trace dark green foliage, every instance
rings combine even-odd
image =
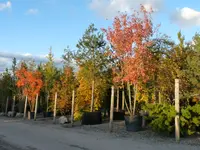
[[[159,132],[171,134],[174,130],[175,126],[174,125],[174,121],[176,113],[175,111],[175,107],[167,104],[148,104],[144,107],[144,111],[145,110],[149,112],[149,117],[148,115],[147,120],[151,120],[150,126],[151,126],[154,131]]]
[[[187,106],[186,108],[182,108],[181,111],[180,123],[181,125],[181,134],[184,135],[191,135],[197,133],[195,132],[200,132],[200,104],[197,104],[193,106]]]
[[[175,129],[175,114],[176,116],[175,108],[174,106],[167,104],[147,104],[143,109],[149,112],[149,116],[145,118],[148,120],[150,120],[150,125],[155,132],[171,134],[174,133]],[[186,135],[192,135],[198,132],[200,132],[200,104],[197,104],[193,106],[189,106],[182,108],[181,107],[180,119],[180,123],[181,135],[185,136]]]

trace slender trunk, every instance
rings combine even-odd
[[[15,111],[15,99],[16,97],[14,95],[13,99],[12,110],[13,115]]]
[[[134,117],[136,113],[136,109],[137,95],[137,85],[135,83],[134,88],[134,102],[133,111],[133,115]]]
[[[93,112],[94,106],[94,95],[95,81],[95,76],[94,72],[95,68],[95,51],[94,53],[95,49],[93,47],[92,52],[92,89],[91,102],[91,110],[89,111]]]
[[[127,86],[128,92],[129,102],[129,106],[131,113],[133,111],[132,107],[131,94],[130,83],[128,81]]]
[[[114,104],[114,86],[112,86],[111,93],[111,98],[110,111],[110,118],[109,127],[111,133],[113,129],[113,118]]]
[[[123,87],[122,96],[122,110],[124,110],[125,98],[125,92]]]
[[[24,120],[26,117],[27,105],[28,101],[28,97],[26,96],[24,109]]]
[[[38,93],[36,96],[35,108],[34,119],[36,122],[37,114],[38,102]]]
[[[56,111],[57,99],[57,93],[56,91],[55,96],[54,109],[54,113],[53,122],[56,123]]]
[[[157,73],[156,71],[154,78],[155,82],[154,89],[155,100],[154,103],[159,103],[159,93],[157,87]]]
[[[8,112],[8,107],[9,97],[7,97],[6,104],[5,114],[9,113]]]
[[[47,92],[46,99],[47,105],[46,112],[48,112],[49,102],[49,92]]]
[[[94,87],[95,81],[93,79],[92,84],[92,89],[91,102],[91,112],[93,112],[94,104]]]
[[[130,110],[126,101],[125,99],[125,105],[129,114],[131,115],[132,114]]]
[[[73,89],[72,96],[72,102],[71,115],[71,124],[73,127],[74,119],[74,110],[75,96],[75,91]]]
[[[116,109],[118,113],[119,111],[119,86],[117,89],[117,108]]]

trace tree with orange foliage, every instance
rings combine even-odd
[[[117,82],[127,82],[128,86],[129,96],[129,108],[127,108],[129,112],[132,117],[135,115],[136,105],[137,87],[140,82],[147,82],[150,74],[154,71],[154,65],[152,61],[152,54],[149,48],[152,44],[151,38],[156,30],[154,31],[152,23],[151,18],[152,11],[148,12],[141,4],[140,12],[135,12],[131,15],[124,13],[120,15],[115,17],[113,25],[113,28],[101,29],[106,33],[108,41],[110,42],[113,48],[113,52],[110,53],[112,57],[117,59],[120,66],[118,67],[117,74],[114,78]],[[130,84],[134,85],[134,105],[132,106],[130,87]]]
[[[40,89],[42,88],[43,84],[43,82],[41,78],[41,73],[37,71],[32,69],[33,68],[28,69],[28,67],[24,64],[26,63],[21,63],[21,65],[19,69],[18,68],[16,72],[17,82],[17,87],[22,88],[23,92],[23,95],[28,97],[28,100],[31,112],[34,112],[35,101],[36,95],[40,93]]]
[[[52,90],[51,89],[51,94],[52,98],[51,99],[53,100],[55,92],[57,92],[57,111],[58,111],[62,114],[60,115],[64,115],[71,110],[72,92],[74,90],[75,86],[75,78],[74,73],[72,67],[68,66],[65,66],[62,73],[60,77],[55,83]],[[50,105],[50,109],[54,109],[53,108],[54,103],[52,101],[52,105]]]

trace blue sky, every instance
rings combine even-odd
[[[94,23],[98,28],[107,27],[111,25],[113,16],[115,16],[117,11],[126,11],[130,12],[130,8],[138,9],[141,2],[145,6],[150,6],[155,9],[155,13],[153,16],[154,24],[161,23],[160,32],[165,33],[172,37],[172,39],[176,40],[176,34],[180,29],[189,41],[194,34],[194,33],[200,31],[200,0],[125,0],[9,0],[0,0],[0,70],[11,63],[7,62],[15,55],[30,56],[41,57],[45,57],[49,50],[49,47],[52,46],[55,57],[59,60],[65,48],[69,45],[72,50],[76,48],[77,41],[79,40],[90,23]]]

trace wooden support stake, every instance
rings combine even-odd
[[[91,102],[91,110],[89,111],[93,112],[94,104],[94,85],[95,87],[94,83],[95,84],[93,79],[92,84],[92,89]]]
[[[15,95],[13,98],[12,111],[12,116],[13,114],[14,115],[15,109],[15,97],[16,99]],[[14,117],[14,116],[13,116],[13,117]]]
[[[8,111],[8,109],[9,97],[7,97],[6,104],[5,114],[7,115]]]
[[[113,129],[113,118],[114,104],[114,86],[112,86],[111,93],[111,98],[110,111],[110,120],[109,127],[111,133]]]
[[[34,117],[34,121],[36,121],[37,115],[38,102],[38,93],[36,96],[35,109]]]
[[[159,104],[163,103],[162,102],[161,97],[161,92],[159,92]]]
[[[122,110],[124,110],[125,106],[125,92],[123,88],[122,95]]]
[[[56,113],[57,101],[57,93],[56,91],[55,96],[54,109],[54,111],[53,122],[56,123]]]
[[[118,113],[119,111],[119,88],[117,88],[117,108],[116,109]]]
[[[24,120],[26,117],[27,105],[28,101],[28,97],[26,96],[24,109]]]
[[[179,79],[175,79],[175,108],[176,112],[175,123],[175,133],[176,141],[179,142],[180,140],[180,124],[179,115],[180,111],[179,100]]]
[[[75,96],[75,91],[73,89],[72,96],[72,102],[71,115],[71,124],[73,127],[74,119],[74,110]]]

